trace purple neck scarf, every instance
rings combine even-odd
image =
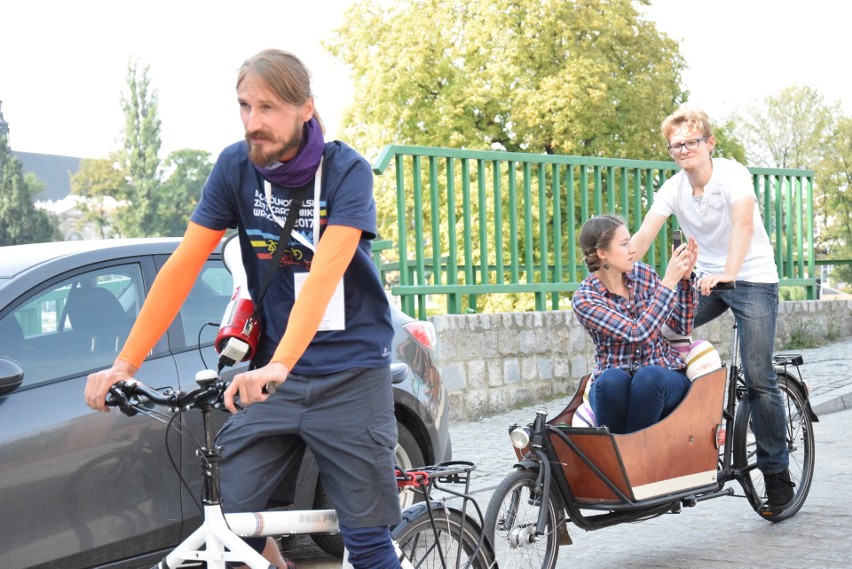
[[[316,118],[312,117],[304,126],[302,144],[296,155],[291,159],[271,169],[254,165],[263,178],[276,185],[287,187],[298,187],[306,185],[315,175],[323,155],[324,141],[322,130]]]

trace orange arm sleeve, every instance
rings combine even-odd
[[[307,348],[317,331],[329,302],[346,269],[349,265],[357,249],[362,233],[360,229],[346,226],[334,225],[327,228],[316,249],[310,272],[292,309],[285,332],[271,360],[282,363],[287,366],[289,372]]]
[[[189,293],[206,260],[218,244],[225,232],[205,228],[195,223],[190,222],[182,241],[164,265],[157,276],[121,352],[117,358],[139,368],[147,355],[171,324]]]

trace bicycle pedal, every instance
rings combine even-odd
[[[764,504],[758,511],[759,515],[764,518],[769,519],[784,512],[787,508],[787,505],[779,507],[774,507]]]
[[[768,502],[764,500],[757,513],[762,517],[766,519],[770,519],[785,512],[793,505],[794,499],[788,502],[788,503],[776,506],[771,506]]]
[[[757,512],[762,517],[768,519],[773,517],[779,513],[781,513],[767,508],[763,508]]]

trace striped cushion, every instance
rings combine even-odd
[[[583,401],[580,407],[576,409],[573,416],[571,425],[574,427],[595,427],[596,423],[595,414],[589,403],[589,389],[593,383],[593,379],[591,379],[587,382],[583,397]]]
[[[698,340],[690,345],[689,351],[685,358],[686,364],[686,375],[691,380],[721,367],[721,359],[717,351],[710,342],[703,340]]]

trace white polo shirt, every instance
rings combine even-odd
[[[732,206],[735,201],[742,199],[756,200],[751,176],[747,169],[736,161],[723,158],[714,158],[712,175],[704,190],[704,194],[698,198],[692,197],[692,188],[686,175],[682,170],[666,181],[656,193],[650,211],[666,217],[674,214],[686,237],[693,236],[700,247],[696,270],[707,273],[724,273],[733,224]],[[779,279],[775,262],[773,249],[760,214],[760,208],[755,206],[753,217],[754,232],[745,258],[736,280],[763,283],[777,283]]]

